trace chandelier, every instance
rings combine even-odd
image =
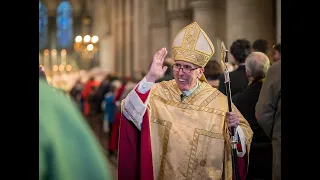
[[[99,38],[98,36],[94,36],[86,35],[83,37],[79,35],[75,37],[74,49],[83,59],[88,60],[92,59],[97,51],[98,51],[98,44]]]

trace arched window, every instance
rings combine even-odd
[[[65,49],[72,47],[73,43],[73,39],[72,24],[73,24],[72,17],[72,9],[71,4],[67,1],[63,0],[59,5],[57,9],[57,17],[56,21],[57,25],[57,42],[58,48],[67,48]]]
[[[48,21],[47,14],[47,10],[44,4],[40,1],[39,2],[39,37],[39,43],[40,49],[42,49],[46,47],[47,43],[47,37],[48,25],[47,27]]]

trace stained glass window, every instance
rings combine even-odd
[[[57,17],[56,21],[57,25],[57,42],[58,48],[68,48],[72,47],[73,42],[72,23],[73,25],[72,16],[72,9],[71,4],[67,1],[62,1],[59,5],[57,9]]]
[[[39,2],[39,37],[39,43],[40,49],[45,48],[45,47],[47,43],[47,37],[48,25],[47,27],[48,21],[47,14],[47,10],[44,4],[40,1]]]

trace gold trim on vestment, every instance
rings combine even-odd
[[[212,94],[200,104],[200,106],[204,106],[205,107],[213,100],[220,94],[220,91],[216,90],[217,91],[212,92]]]
[[[221,116],[225,116],[225,111],[220,110],[213,108],[206,107],[202,106],[198,106],[190,104],[184,104],[179,102],[175,102],[173,101],[167,100],[157,95],[153,94],[150,96],[155,100],[159,100],[168,105],[177,107],[183,109],[193,110],[198,111],[202,111],[210,113],[213,113]]]
[[[220,91],[214,88],[214,90],[212,93],[212,87],[208,84],[203,82],[199,82],[199,86],[190,96],[186,97],[181,101],[180,93],[181,94],[182,93],[178,88],[176,83],[175,80],[170,80],[172,81],[164,81],[160,83],[157,83],[160,85],[161,89],[166,96],[168,100],[175,101],[173,100],[179,101],[183,103],[187,103],[192,104],[196,101],[195,97],[201,92],[202,94],[207,92],[212,94],[205,99],[201,104],[200,106],[206,106],[213,100],[221,93]],[[175,87],[173,88],[168,88],[170,87]]]
[[[161,86],[164,93],[167,97],[169,99],[173,99],[173,96],[170,94],[169,89],[166,83],[160,83],[159,85]],[[179,94],[178,97],[180,97]]]
[[[162,120],[156,119],[158,118],[151,117],[151,122],[164,126],[165,126],[164,139],[164,141],[162,151],[162,155],[160,168],[159,173],[158,180],[163,180],[164,176],[164,163],[166,159],[166,157],[168,146],[170,131],[172,123],[173,122]]]
[[[210,131],[208,131],[201,129],[195,129],[193,138],[191,151],[189,159],[187,171],[187,175],[186,180],[190,180],[192,179],[192,175],[194,170],[194,164],[196,157],[197,148],[199,139],[200,134],[201,135],[216,139],[220,139],[224,140],[224,138],[222,134],[214,133]]]

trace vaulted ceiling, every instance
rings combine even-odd
[[[85,8],[86,7],[88,12],[91,12],[92,6],[94,0],[69,0],[70,3],[72,7],[73,11],[73,16],[78,16],[80,15],[82,11],[83,3],[87,3],[86,4]],[[48,16],[56,16],[56,8],[57,8],[59,4],[62,0],[42,0],[45,5],[47,8],[48,12]]]

